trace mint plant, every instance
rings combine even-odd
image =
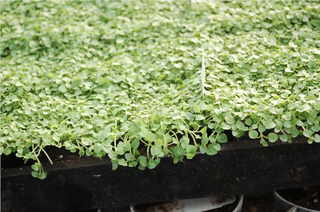
[[[256,139],[264,146],[277,141],[290,142],[298,136],[306,137],[309,143],[320,142],[320,16],[320,4],[310,1],[257,1],[224,2],[195,1],[190,8],[190,1],[165,2],[159,1],[119,1],[66,1],[62,2],[48,1],[1,1],[1,154],[14,154],[25,161],[34,160],[32,176],[43,179],[47,176],[38,157],[42,153],[49,157],[44,148],[48,146],[63,148],[82,156],[109,157],[114,169],[123,166],[154,169],[162,157],[170,156],[176,164],[185,158],[192,159],[198,152],[214,156],[228,140],[226,131],[231,131],[233,136],[239,138],[246,134],[252,139]]]

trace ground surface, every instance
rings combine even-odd
[[[284,212],[286,211],[280,209],[278,205],[275,202],[273,198],[272,193],[268,193],[263,195],[257,196],[249,196],[244,198],[244,200],[242,212]],[[229,206],[226,206],[223,208],[210,211],[211,212],[231,212],[236,205],[237,204],[233,204]],[[98,210],[89,210],[87,211],[81,211],[84,212],[95,212]],[[140,209],[139,212],[142,212],[146,210]],[[149,204],[148,206],[145,207],[149,207]]]

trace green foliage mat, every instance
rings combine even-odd
[[[190,1],[96,1],[1,1],[1,153],[7,155],[15,153],[17,157],[35,160],[32,175],[44,179],[46,175],[38,158],[46,146],[62,147],[82,155],[111,158],[114,170],[119,166],[137,166],[141,169],[154,168],[160,161],[161,157],[171,155],[175,163],[186,157],[191,160],[198,151],[214,156],[220,149],[220,143],[227,142],[226,130],[231,130],[234,137],[240,137],[247,133],[251,139],[258,139],[264,146],[279,139],[284,142],[291,142],[292,138],[302,135],[308,138],[309,143],[320,142],[320,84],[320,4],[316,1],[193,1],[192,6]],[[204,97],[202,96],[201,81],[202,47],[205,53],[206,79]],[[147,154],[140,152],[144,148]]]

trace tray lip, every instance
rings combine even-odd
[[[52,171],[65,170],[90,167],[93,166],[110,165],[111,161],[106,157],[98,158],[90,156],[80,156],[76,153],[66,152],[69,154],[74,156],[74,158],[66,160],[56,161],[52,164],[48,163],[44,163],[42,164],[45,171],[49,173]],[[267,148],[277,146],[303,145],[313,145],[318,143],[307,144],[308,137],[301,136],[296,137],[298,138],[293,138],[291,143],[285,142],[279,140],[274,143],[269,143],[269,147],[265,147],[260,144],[259,140],[256,139],[246,140],[230,141],[221,145],[221,150],[217,153],[228,151],[241,150],[246,149]],[[25,166],[20,166],[8,168],[1,168],[1,179],[23,175],[30,175],[32,169],[30,165],[23,165]],[[195,157],[202,155],[206,155],[198,151]],[[137,167],[125,167],[128,169],[137,169]],[[168,155],[160,158],[169,158],[172,156]],[[209,157],[216,157],[214,155]],[[188,160],[187,158],[183,160]]]

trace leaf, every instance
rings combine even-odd
[[[255,130],[249,130],[249,136],[251,139],[255,139],[258,138],[258,132]]]
[[[190,120],[193,120],[193,116],[194,117],[192,113],[188,112],[186,112],[185,116],[188,120],[192,121]]]
[[[163,156],[163,153],[161,148],[156,146],[152,146],[151,149],[151,154],[155,156]]]
[[[281,135],[280,136],[280,140],[284,142],[287,142],[288,140],[288,136],[285,134]]]
[[[235,122],[234,118],[231,116],[226,116],[225,119],[228,124],[234,124]]]
[[[128,166],[127,161],[124,160],[126,159],[121,158],[123,159],[118,160],[118,164],[122,166],[127,166],[127,164]]]
[[[273,143],[277,141],[278,139],[278,135],[274,133],[269,133],[268,136],[269,142]]]
[[[195,121],[196,120],[200,121],[198,120],[204,120],[206,118],[202,115],[196,115]]]
[[[116,170],[118,167],[118,162],[112,162],[112,170]]]
[[[193,111],[196,113],[200,113],[200,106],[198,105],[194,105],[193,107]]]
[[[311,69],[315,69],[317,65],[316,64],[314,61],[309,61],[308,63],[308,67]]]
[[[94,146],[94,151],[95,153],[99,153],[103,148],[102,144],[96,143]]]
[[[31,40],[30,42],[29,40],[29,44],[30,48],[34,48],[37,47],[37,43],[35,41]]]
[[[238,129],[243,130],[247,129],[246,128],[246,127],[241,121],[237,121],[235,125]]]
[[[146,167],[148,163],[146,157],[144,156],[140,156],[139,155],[138,160],[140,164],[141,165],[145,167],[145,165]]]
[[[214,143],[212,144],[215,150],[220,151],[221,149],[221,145],[217,143]]]
[[[155,168],[157,164],[154,162],[156,161],[154,161],[151,159],[150,158],[148,165],[149,170],[150,169],[154,169]]]
[[[146,140],[152,142],[150,141],[154,141],[156,137],[152,132],[148,131],[145,135],[146,136],[144,136]]]
[[[219,143],[226,143],[228,140],[227,135],[224,133],[222,133],[218,135],[217,140]]]
[[[31,174],[34,178],[38,178],[38,172],[36,171],[32,171]]]
[[[306,129],[303,131],[303,135],[308,138],[309,138],[315,133],[313,131]]]
[[[216,155],[218,151],[214,148],[213,144],[209,144],[206,152],[208,155]]]
[[[125,156],[126,160],[129,161],[133,160],[134,159],[134,155],[133,157],[132,153],[126,153]]]
[[[186,149],[187,155],[186,154],[187,159],[192,159],[196,154],[196,150],[197,148],[196,147],[192,145],[188,145]]]
[[[114,152],[109,152],[111,153],[108,153],[109,158],[112,160],[117,160],[117,158],[118,154]]]
[[[58,88],[60,92],[64,93],[67,92],[67,89],[65,85],[60,85]]]
[[[175,67],[179,69],[180,69],[184,66],[183,65],[182,63],[176,63],[178,64],[174,64],[174,68]]]
[[[177,155],[183,155],[185,153],[185,149],[184,149],[181,147],[176,147],[176,151]]]
[[[231,129],[231,126],[227,124],[224,122],[221,123],[221,128],[225,130],[227,130]]]
[[[207,147],[205,146],[200,146],[200,152],[203,154],[205,154],[207,150]]]
[[[99,135],[98,140],[100,141],[104,141],[108,136],[109,138],[110,133],[110,129],[108,128],[106,128],[106,129],[100,132]]]
[[[248,126],[251,126],[252,124],[252,120],[249,118],[245,120],[245,124]]]
[[[44,180],[47,176],[47,172],[42,172],[44,173],[42,173],[37,177],[41,180]]]
[[[291,120],[291,116],[292,116],[290,112],[286,112],[283,117],[284,120]]]
[[[267,130],[268,129],[272,129],[276,127],[276,123],[270,120],[265,120],[267,121],[263,121],[263,123]]]
[[[265,148],[266,146],[267,148],[268,144],[263,137],[261,137],[260,142]]]
[[[262,133],[266,131],[266,127],[263,125],[259,125],[258,130],[261,134]]]

